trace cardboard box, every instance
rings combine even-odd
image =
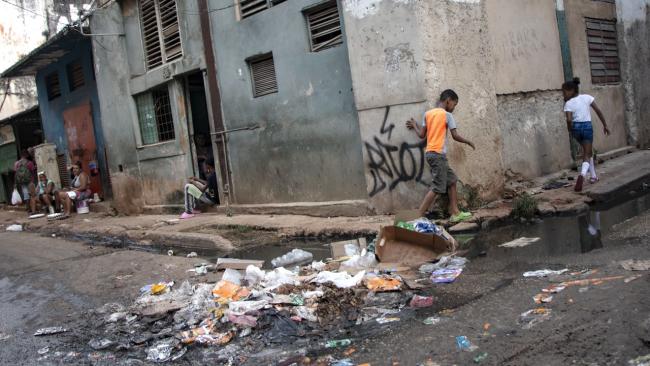
[[[400,263],[400,264],[413,266],[438,259],[442,256],[450,253],[451,248],[456,247],[456,241],[446,230],[442,229],[443,233],[439,235],[420,233],[395,226],[389,226],[381,228],[377,243],[376,252],[378,259],[382,262]],[[402,221],[410,221],[419,218],[417,211],[403,211],[397,213],[395,217],[395,223]]]
[[[351,244],[359,248],[359,252],[367,248],[367,244],[366,239],[362,237],[357,239],[349,240],[344,241],[334,242],[330,244],[331,250],[331,257],[335,259],[346,256],[345,247],[347,244]]]

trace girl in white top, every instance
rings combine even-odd
[[[562,87],[565,102],[564,109],[566,116],[567,127],[571,136],[577,140],[581,145],[583,150],[583,161],[581,169],[581,173],[578,177],[575,187],[575,191],[581,191],[587,172],[591,174],[590,182],[594,183],[598,181],[595,169],[592,150],[593,138],[593,131],[591,115],[591,108],[595,111],[603,125],[605,137],[610,134],[606,121],[601,111],[594,101],[594,96],[579,93],[579,89],[580,79],[575,77],[572,81],[565,82]]]

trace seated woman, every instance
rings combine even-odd
[[[188,219],[193,217],[200,212],[195,209],[197,200],[209,205],[213,205],[218,203],[217,188],[217,182],[216,173],[214,165],[214,159],[210,158],[205,163],[205,173],[207,176],[207,181],[205,181],[195,177],[190,177],[184,188],[184,199],[185,210],[180,217],[182,219]]]
[[[72,205],[80,201],[88,199],[92,197],[92,193],[90,189],[90,180],[88,175],[82,171],[81,162],[78,162],[72,166],[72,171],[73,177],[70,189],[62,189],[58,194],[60,202],[62,202],[64,207],[64,215],[69,216],[71,212]]]
[[[50,214],[53,214],[55,210],[52,202],[56,202],[56,207],[58,207],[59,199],[54,182],[48,179],[45,172],[42,171],[38,173],[38,182],[30,199],[30,207],[32,212],[36,213],[36,209],[37,203],[43,207],[47,208]]]

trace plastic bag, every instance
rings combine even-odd
[[[22,204],[22,199],[17,189],[15,188],[13,191],[11,201],[12,205],[16,206]]]
[[[365,274],[365,271],[362,271],[353,277],[346,272],[334,272],[324,271],[319,273],[315,279],[311,282],[321,283],[325,283],[329,282],[333,283],[336,287],[341,288],[348,288],[356,286],[361,282]]]

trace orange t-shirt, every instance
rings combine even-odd
[[[433,152],[441,154],[446,154],[447,150],[447,130],[456,129],[456,124],[452,114],[446,111],[442,108],[434,108],[434,109],[427,111],[424,116],[423,125],[427,129],[426,133],[427,141],[426,152]]]

